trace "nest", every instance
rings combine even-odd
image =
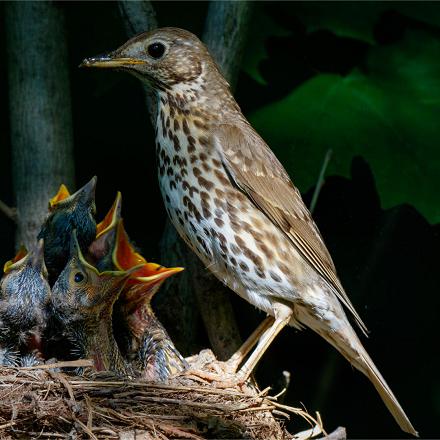
[[[303,410],[286,406],[277,402],[277,397],[270,397],[268,389],[260,391],[254,386],[237,387],[225,389],[202,381],[188,375],[173,378],[166,384],[123,380],[101,373],[90,376],[76,376],[60,371],[61,367],[90,365],[90,361],[75,361],[25,368],[1,368],[0,373],[0,439],[18,438],[119,439],[123,440],[172,439],[285,439],[294,437],[284,429],[284,422],[291,416],[305,418],[314,427],[310,432],[319,433],[323,432],[319,418],[316,420]]]

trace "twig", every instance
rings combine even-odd
[[[246,404],[227,404],[229,405],[222,404],[208,403],[198,402],[187,400],[184,404],[188,406],[199,408],[203,408],[213,410],[217,410],[225,413],[243,410],[248,407]],[[138,401],[153,402],[163,404],[169,404],[182,405],[182,400],[169,398],[146,396],[134,396],[132,401]],[[116,402],[124,399],[111,399],[111,402]]]
[[[17,423],[14,421],[12,421],[5,424],[1,425],[0,426],[0,430],[10,427],[14,426]]]
[[[48,370],[56,368],[61,368],[72,367],[76,368],[83,367],[94,367],[94,362],[89,359],[78,359],[80,360],[58,362],[50,364],[46,364],[38,365],[30,367],[19,367],[18,370],[40,370],[38,369]]]
[[[12,208],[7,205],[2,201],[0,199],[0,211],[7,217],[15,223],[17,222],[17,212],[16,208]]]
[[[88,427],[75,416],[74,418],[75,422],[76,423],[80,426],[83,431],[93,440],[98,440],[98,439]]]
[[[197,435],[191,434],[193,433],[186,432],[173,426],[164,424],[160,424],[159,427],[164,431],[174,436],[178,435],[180,439],[181,438],[187,438],[197,440],[202,440],[203,438]]]
[[[48,370],[48,374],[54,379],[59,381],[66,389],[67,391],[72,404],[76,404],[74,393],[72,388],[67,379],[60,373],[50,370]]]
[[[15,429],[14,432],[17,433],[22,433],[27,435],[29,439],[32,435],[32,438],[46,437],[49,438],[60,438],[65,439],[66,435],[65,434],[53,433],[42,433],[25,430],[21,430]]]
[[[310,212],[313,213],[316,206],[319,195],[324,181],[325,174],[327,167],[332,155],[332,151],[333,150],[329,149],[326,154],[324,158],[324,159],[315,188],[310,206]]]

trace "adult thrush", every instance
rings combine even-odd
[[[132,271],[114,271],[100,272],[86,261],[81,251],[81,247],[77,239],[76,230],[73,230],[68,261],[53,287],[52,292],[52,309],[54,314],[63,325],[65,335],[73,345],[77,357],[93,358],[95,367],[99,371],[111,371],[121,374],[128,374],[130,370],[119,350],[113,335],[112,322],[112,308],[131,272]],[[137,266],[132,270],[138,270]]]
[[[239,295],[272,317],[266,320],[245,344],[230,363],[237,365],[258,340],[257,346],[238,373],[240,380],[247,377],[269,345],[284,326],[289,325],[299,328],[308,326],[328,341],[358,369],[370,379],[399,425],[406,433],[417,434],[392,392],[362,345],[346,316],[344,306],[365,333],[365,327],[346,294],[337,276],[335,267],[319,231],[303,201],[299,192],[274,154],[246,120],[231,93],[229,86],[204,45],[191,33],[177,28],[162,28],[136,36],[108,55],[84,59],[82,66],[121,69],[133,74],[156,91],[158,107],[156,130],[156,144],[160,187],[169,217],[181,236],[212,272]]]
[[[44,239],[44,256],[49,275],[49,280],[52,286],[68,261],[70,240],[73,229],[77,229],[78,233],[78,240],[82,250],[86,251],[91,242],[94,240],[96,233],[96,223],[94,217],[96,208],[95,205],[95,197],[96,177],[93,177],[88,183],[72,195],[69,195],[66,187],[62,185],[56,196],[50,200],[49,214],[42,227],[38,237]]]
[[[142,379],[160,381],[166,381],[169,376],[179,373],[189,366],[174,345],[167,332],[156,316],[151,305],[151,300],[165,280],[169,277],[183,270],[181,267],[167,268],[151,262],[147,262],[133,247],[125,230],[121,219],[118,225],[116,243],[113,257],[116,268],[120,270],[128,270],[137,265],[142,264],[141,268],[132,274],[123,289],[114,307],[113,322],[114,333],[122,352],[130,362],[135,371]]]
[[[0,338],[0,346],[3,348],[7,347],[22,357],[36,352],[38,356],[41,349],[41,335],[46,325],[47,317],[46,307],[50,300],[51,292],[48,282],[46,268],[43,255],[44,251],[43,240],[40,240],[28,254],[25,250],[20,250],[16,257],[5,264],[4,269],[5,274],[0,282],[0,324],[2,328]]]

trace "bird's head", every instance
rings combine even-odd
[[[132,38],[119,48],[114,51],[104,55],[87,58],[82,62],[81,67],[87,67],[110,68],[128,71],[158,90],[171,90],[182,84],[191,85],[198,81],[202,84],[206,73],[217,69],[206,47],[194,34],[182,29],[167,27],[140,34]]]
[[[94,218],[96,213],[95,194],[97,178],[95,176],[85,185],[72,195],[70,195],[66,187],[62,184],[57,194],[49,201],[49,208],[50,214],[42,227],[39,238],[45,238],[46,246],[50,247],[50,243],[53,235],[56,237],[68,235],[66,245],[68,246],[71,229],[76,228],[79,232],[78,239],[83,248],[89,245],[95,237],[96,233],[96,223]]]
[[[28,253],[25,248],[21,248],[13,259],[5,263],[4,268],[4,275],[0,282],[1,299],[9,298],[12,299],[17,296],[26,296],[31,301],[37,299],[47,299],[50,295],[50,288],[47,279],[48,275],[44,259],[44,246],[42,239],[37,242],[35,247]]]
[[[114,303],[118,297],[122,288],[132,272],[139,269],[139,265],[128,271],[108,271],[100,272],[85,260],[78,242],[76,230],[74,230],[71,238],[69,259],[64,269],[59,276],[52,289],[52,307],[56,315],[63,320],[68,322],[92,319],[98,319],[106,313],[110,314]]]
[[[56,217],[62,215],[66,217],[84,216],[88,219],[75,219],[79,222],[87,223],[91,219],[95,225],[94,217],[96,213],[95,195],[97,178],[95,176],[85,185],[73,194],[71,196],[65,185],[61,185],[57,193],[49,202],[49,208],[53,216]],[[80,225],[76,225],[77,226],[81,231]]]
[[[48,275],[44,260],[44,249],[43,240],[39,240],[35,247],[28,254],[23,247],[13,259],[4,264],[4,275],[0,282],[0,314],[3,321],[10,327],[17,328],[17,331],[25,331],[30,330],[34,327],[44,325],[45,306],[48,302],[51,296],[51,290],[48,281]]]

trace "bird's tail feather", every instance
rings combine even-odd
[[[322,331],[317,331],[330,343],[357,369],[367,376],[374,386],[381,397],[384,403],[402,430],[415,436],[418,437],[418,433],[414,428],[391,390],[368,354],[354,331],[351,327],[346,326],[334,332]]]

